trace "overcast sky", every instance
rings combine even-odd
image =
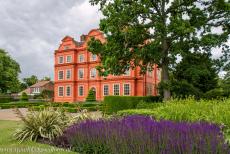
[[[4,49],[20,64],[22,73],[20,75],[21,78],[30,76],[31,75],[35,75],[41,78],[45,76],[49,76],[53,78],[54,52],[58,47],[62,38],[67,35],[73,36],[77,41],[82,33],[86,34],[93,28],[98,28],[99,22],[101,16],[98,10],[98,8],[89,4],[88,0],[0,0],[0,48]]]
[[[78,40],[81,34],[86,34],[93,28],[98,28],[100,17],[102,17],[98,10],[98,7],[92,6],[89,4],[88,0],[0,0],[0,48],[4,49],[20,64],[22,73],[20,75],[21,78],[35,75],[41,78],[48,76],[53,78],[54,50],[58,48],[60,42],[64,36],[69,35]],[[213,53],[213,57],[217,57],[221,54],[217,48]]]

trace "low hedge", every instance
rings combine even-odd
[[[126,110],[122,110],[117,112],[118,117],[119,116],[123,116],[136,115],[143,115],[148,116],[152,116],[155,114],[152,112],[155,112],[151,109],[130,109]]]
[[[10,96],[5,95],[1,95],[0,98],[0,103],[8,103],[13,101],[13,98]]]
[[[129,109],[134,109],[136,108],[138,103],[141,102],[154,103],[158,102],[162,102],[162,100],[160,96],[107,96],[104,98],[105,112],[105,113],[110,114],[115,113],[120,110]]]
[[[43,105],[45,103],[43,102],[30,103],[28,102],[16,102],[18,103],[13,102],[11,103],[0,103],[0,108],[2,109],[17,108],[25,108],[35,106]]]

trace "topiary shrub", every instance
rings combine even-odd
[[[29,99],[27,94],[24,92],[23,92],[20,99],[22,100],[20,101],[28,101],[28,99]]]
[[[90,89],[87,97],[86,100],[88,102],[96,101],[95,91],[94,93],[93,89]]]

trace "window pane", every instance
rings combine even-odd
[[[124,84],[124,95],[130,95],[130,84]]]
[[[94,68],[93,67],[90,71],[90,76],[91,78],[95,78],[96,76],[96,69]]]
[[[67,59],[66,59],[68,63],[72,62],[72,56],[67,56]]]
[[[63,57],[59,57],[58,62],[60,64],[64,63],[64,58]]]
[[[82,79],[84,77],[84,73],[83,69],[79,69],[78,71],[78,75],[79,79]]]
[[[113,88],[114,92],[114,95],[120,95],[120,88],[119,84],[114,84],[114,90]]]
[[[79,56],[79,62],[84,62],[84,55],[82,54],[80,55]]]
[[[71,78],[71,70],[67,70],[66,74],[66,78],[69,79]]]
[[[79,96],[83,96],[84,95],[83,90],[84,92],[83,86],[79,86]]]
[[[71,95],[71,87],[69,86],[67,86],[66,91],[66,95],[69,96]]]
[[[92,53],[91,59],[92,61],[96,61],[97,57],[97,55],[93,54]]]
[[[61,80],[63,79],[64,73],[63,71],[59,71],[58,74],[58,79]]]
[[[58,90],[58,94],[59,96],[63,96],[64,94],[64,88],[63,87],[59,87]]]
[[[105,96],[109,95],[109,86],[108,85],[104,85],[104,90],[103,88],[104,93],[104,97]]]

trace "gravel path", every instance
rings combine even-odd
[[[14,109],[0,109],[0,120],[7,120],[20,121],[20,120],[17,116],[14,111]],[[97,111],[98,112],[89,112],[89,115],[93,117],[95,119],[101,118],[102,117],[102,113]],[[28,109],[26,108],[20,108],[19,110],[21,111],[23,115],[26,115],[28,111]],[[78,115],[78,113],[73,113],[70,115]]]
[[[17,116],[14,111],[14,109],[0,109],[0,120],[10,120],[19,121],[20,120]],[[19,110],[24,114],[22,115],[26,115],[28,110],[26,109],[28,108],[20,108]]]

